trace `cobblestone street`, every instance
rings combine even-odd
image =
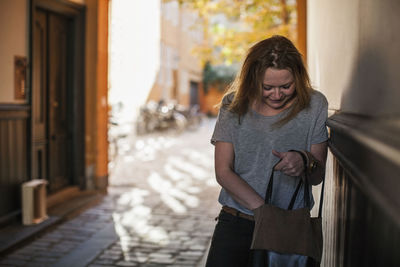
[[[172,133],[152,134],[141,137],[129,136],[119,146],[119,155],[110,175],[110,183],[108,193],[100,204],[84,211],[76,217],[47,232],[32,242],[12,252],[0,261],[0,266],[199,266],[207,250],[215,223],[215,219],[220,207],[217,203],[219,187],[215,181],[213,166],[213,147],[209,141],[215,121],[206,119],[198,130],[185,132],[179,135]]]

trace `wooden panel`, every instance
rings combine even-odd
[[[31,177],[34,179],[42,179],[47,177],[46,165],[47,161],[45,160],[47,139],[46,141],[47,103],[47,23],[47,17],[46,12],[40,9],[34,9],[33,37],[34,35],[32,50],[33,55],[32,82],[32,133],[31,139],[32,139]]]
[[[47,42],[46,40],[47,32],[46,13],[40,10],[36,10],[35,15],[34,29],[33,57],[32,80],[32,120],[33,128],[32,137],[34,141],[36,140],[40,141],[45,139],[46,102],[47,94],[46,95],[47,81],[47,76],[45,71],[47,67]]]
[[[393,219],[385,212],[383,208],[373,201],[368,195],[364,194],[362,189],[353,183],[354,177],[349,173],[351,172],[340,165],[337,179],[343,181],[336,195],[337,205],[334,210],[335,220],[329,222],[335,230],[335,236],[325,235],[325,243],[333,237],[336,243],[333,251],[328,252],[329,256],[333,261],[329,264],[323,264],[326,266],[399,266],[400,262],[400,256],[397,250],[400,239],[400,234],[399,227]]]
[[[35,166],[32,166],[32,170],[31,175],[32,179],[41,179],[46,176],[46,145],[44,142],[43,144],[39,143],[35,143],[34,147],[33,145],[32,153],[35,159]]]
[[[27,127],[29,112],[29,108],[26,106],[13,105],[4,106],[0,105],[0,218],[20,209],[20,185],[24,182],[28,180],[28,159],[27,148],[28,142]]]
[[[328,121],[331,136],[330,141],[330,148],[335,157],[336,166],[335,179],[335,201],[324,207],[332,215],[325,228],[334,230],[325,235],[325,240],[334,240],[335,246],[330,250],[326,250],[324,257],[328,264],[323,266],[400,266],[400,254],[396,251],[400,240],[400,200],[398,196],[400,164],[400,130],[398,120],[394,119],[374,119],[366,117],[343,114],[338,114],[331,117]]]
[[[400,129],[398,120],[385,120],[371,119],[361,116],[339,114],[341,115],[335,115],[329,119],[329,126],[331,129],[331,149],[344,167],[353,176],[353,183],[357,185],[370,198],[385,210],[400,226],[400,198],[398,198],[398,189],[400,185],[400,180],[394,178],[395,174],[400,172]]]
[[[69,20],[65,17],[57,14],[49,13],[48,18],[48,68],[47,72],[48,76],[48,123],[47,127],[48,133],[48,158],[47,163],[48,173],[49,187],[50,193],[62,188],[70,183],[70,176],[69,172],[71,165],[69,150],[68,120],[70,119],[68,115],[68,105],[71,100],[67,98],[69,90],[71,92],[71,83],[68,78],[68,71],[70,51],[68,46],[69,24]]]

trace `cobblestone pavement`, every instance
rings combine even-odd
[[[109,193],[100,204],[85,211],[73,219],[68,221],[49,231],[29,244],[11,253],[0,261],[0,266],[198,266],[207,249],[215,223],[215,219],[220,207],[217,203],[219,187],[215,181],[213,167],[213,148],[209,141],[215,120],[206,120],[198,130],[185,132],[178,135],[173,133],[153,134],[141,137],[131,136],[121,143],[120,154],[110,176]]]

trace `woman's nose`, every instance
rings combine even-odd
[[[273,90],[273,94],[274,98],[280,98],[280,96],[281,92],[279,87],[275,87]]]

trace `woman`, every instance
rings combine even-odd
[[[249,259],[250,248],[254,226],[253,211],[264,204],[264,198],[270,175],[274,171],[274,183],[271,204],[283,208],[287,207],[303,172],[307,171],[310,186],[319,184],[324,176],[327,151],[327,130],[325,124],[327,116],[327,100],[322,94],[312,89],[310,85],[309,77],[300,54],[291,41],[282,36],[273,36],[254,45],[249,51],[239,74],[221,103],[218,118],[211,141],[215,146],[215,167],[216,179],[222,187],[219,197],[219,201],[222,207],[214,233],[206,266],[246,266]],[[299,190],[293,209],[304,207],[304,190]]]

